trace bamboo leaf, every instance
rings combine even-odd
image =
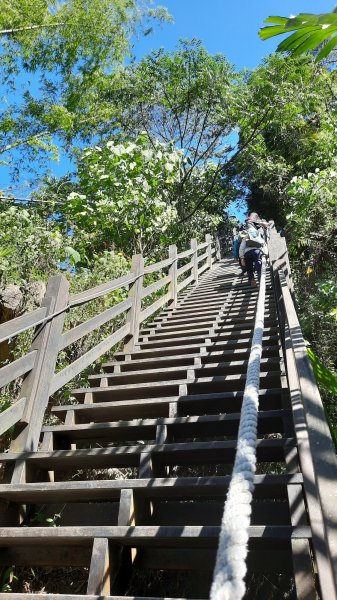
[[[314,49],[318,46],[325,41],[326,38],[331,36],[331,32],[332,31],[328,32],[325,30],[318,32],[311,35],[293,50],[292,55],[295,56],[299,55],[303,53]],[[336,28],[333,30],[336,31]]]
[[[310,36],[312,32],[316,32],[318,29],[317,27],[315,28],[307,28],[305,31],[301,30],[297,31],[293,34],[284,40],[278,45],[277,50],[279,52],[287,52],[292,51],[298,47],[302,43],[304,39],[306,39]],[[320,33],[322,31],[319,28]]]
[[[286,17],[274,16],[270,16],[263,20],[264,23],[273,23],[279,25],[284,25],[288,20],[288,18]]]

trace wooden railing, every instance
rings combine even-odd
[[[280,334],[291,400],[298,451],[311,526],[319,579],[325,586],[324,592],[327,598],[334,598],[337,594],[337,534],[336,530],[337,516],[336,490],[337,472],[337,459],[322,401],[308,355],[293,299],[293,285],[286,242],[275,230],[271,230],[271,236],[269,242],[269,251],[280,326]],[[310,550],[308,541],[292,541],[293,546],[298,545],[302,554],[306,552],[308,561],[310,559]]]
[[[131,352],[137,343],[140,325],[166,304],[175,307],[178,294],[190,284],[196,284],[200,275],[205,271],[212,268],[216,252],[211,236],[207,234],[205,243],[198,244],[196,239],[191,240],[190,249],[178,254],[176,245],[170,245],[168,258],[156,263],[145,266],[143,256],[133,255],[130,273],[114,280],[76,294],[69,295],[69,283],[63,275],[53,277],[49,280],[46,293],[40,308],[0,326],[0,343],[10,339],[30,329],[35,328],[34,339],[31,348],[27,354],[0,368],[0,389],[19,378],[24,377],[19,398],[8,408],[0,414],[0,436],[19,422],[18,430],[23,432],[12,442],[11,451],[36,450],[43,420],[49,397],[78,375],[117,344],[125,340],[124,351]],[[70,345],[123,313],[125,314],[125,323],[73,362],[57,373],[55,371],[59,353]],[[128,285],[129,291],[126,299],[67,331],[63,331],[65,316],[72,308],[80,306]],[[142,301],[166,287],[167,291],[148,306],[142,307]],[[144,276],[155,273],[161,274],[160,279],[144,287]]]

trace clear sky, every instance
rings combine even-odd
[[[194,37],[201,39],[210,53],[224,53],[229,60],[239,68],[246,67],[250,69],[255,67],[263,57],[273,51],[276,47],[278,38],[263,43],[258,36],[258,30],[267,16],[274,15],[288,16],[297,14],[301,12],[311,13],[327,12],[331,11],[335,0],[205,0],[157,0],[154,4],[161,4],[167,7],[174,19],[174,25],[165,25],[156,29],[155,33],[144,39],[136,41],[134,50],[137,59],[152,49],[163,47],[167,50],[173,50],[181,37],[190,39]]]

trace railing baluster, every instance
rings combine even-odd
[[[144,271],[144,260],[142,254],[132,256],[131,270],[136,277],[136,279],[129,289],[129,296],[132,300],[132,305],[128,313],[126,322],[130,324],[130,334],[124,346],[124,352],[130,352],[133,350],[138,339],[140,323],[141,303],[142,298]]]
[[[193,281],[196,285],[198,282],[198,246],[197,239],[193,238],[195,239],[191,239],[191,250],[193,250],[192,261],[193,266],[192,271]]]
[[[177,278],[178,280],[177,271],[177,245],[169,245],[169,256],[172,261],[169,271],[170,281],[169,288],[170,294],[171,292],[172,298],[171,307],[175,307],[177,303]]]
[[[210,234],[206,234],[205,239],[206,242],[208,243],[207,248],[207,255],[208,253],[207,260],[207,264],[209,269],[211,270],[212,268],[212,237]]]

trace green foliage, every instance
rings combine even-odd
[[[71,246],[64,247],[64,239],[54,222],[46,220],[33,209],[22,206],[0,205],[1,222],[0,237],[0,284],[15,283],[19,285],[38,280],[46,281],[49,275],[58,270],[60,261],[64,261],[69,257]]]
[[[204,209],[209,199],[218,198],[218,205],[223,210],[231,198],[231,185],[225,167],[234,148],[236,139],[235,132],[240,95],[241,75],[235,71],[223,55],[210,55],[198,40],[190,41],[182,41],[175,52],[166,52],[162,49],[147,56],[137,64],[131,66],[121,72],[119,85],[115,86],[107,79],[102,89],[102,95],[120,107],[118,119],[124,133],[129,139],[146,130],[151,144],[155,144],[157,139],[167,144],[174,142],[175,146],[184,151],[185,159],[182,163],[179,178],[179,184],[176,188],[177,208],[180,219],[186,222],[201,205]]]
[[[317,382],[322,386],[329,392],[333,394],[337,394],[337,375],[323,365],[310,347],[307,350],[314,372],[315,376]]]
[[[121,249],[128,255],[137,252],[150,253],[157,247],[167,242],[165,235],[170,223],[176,216],[175,205],[170,196],[171,187],[178,181],[183,154],[170,145],[157,141],[151,146],[146,134],[142,134],[135,141],[122,144],[111,141],[102,146],[87,149],[80,159],[77,172],[78,180],[77,190],[70,194],[64,212],[68,223],[73,228],[75,246],[82,248],[87,258],[103,249],[107,246]]]
[[[295,17],[288,17],[270,16],[263,22],[272,24],[259,30],[259,35],[262,40],[270,39],[272,37],[293,32],[277,46],[277,52],[286,52],[293,56],[297,56],[313,50],[319,50],[316,59],[318,61],[326,57],[330,54],[337,44],[337,14],[333,13],[315,14],[308,14],[302,13]]]
[[[0,9],[1,46],[0,59],[0,78],[6,98],[1,107],[0,130],[0,152],[15,176],[22,164],[30,170],[37,160],[41,169],[41,158],[58,157],[58,146],[62,145],[64,150],[69,151],[75,138],[77,142],[97,135],[98,124],[112,119],[116,107],[99,104],[96,87],[107,72],[115,74],[130,50],[130,37],[137,31],[147,32],[154,21],[169,20],[169,14],[161,7],[155,8],[145,1],[140,3],[136,0],[91,0],[87,3],[80,0],[67,0],[63,2],[39,0],[1,0]]]
[[[0,591],[3,592],[12,592],[12,584],[16,582],[18,579],[14,572],[14,567],[11,566],[7,568],[3,572],[0,584]]]

